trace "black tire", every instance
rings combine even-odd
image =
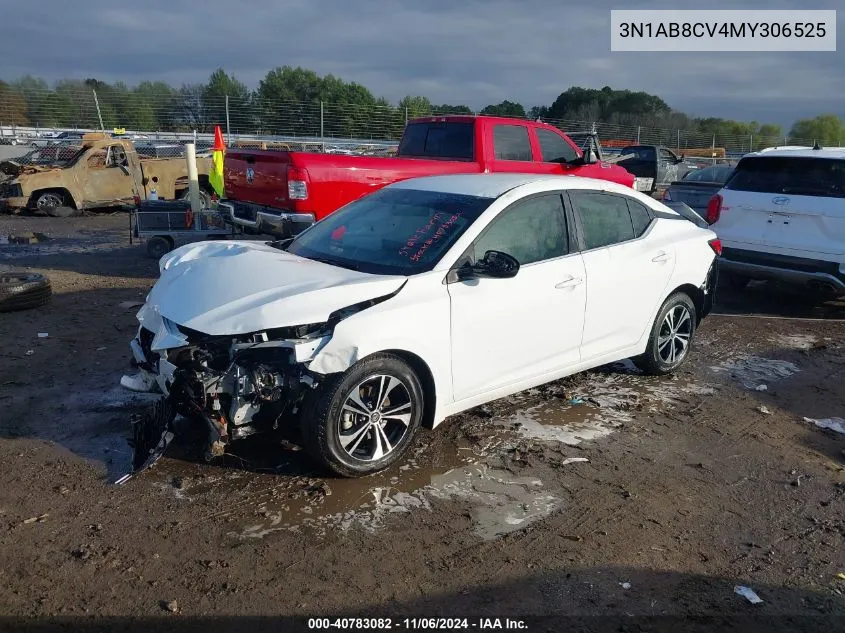
[[[342,477],[360,477],[381,471],[402,459],[412,445],[414,436],[421,423],[424,406],[424,397],[421,383],[412,368],[401,358],[388,354],[376,354],[355,364],[343,374],[331,375],[311,394],[305,408],[302,426],[303,445],[310,455],[323,466]],[[358,401],[370,406],[370,414],[357,414],[343,408],[357,387]],[[371,398],[383,386],[389,388],[382,400],[382,411],[397,412],[397,416],[390,416],[387,422],[380,418],[381,412]],[[377,446],[384,447],[383,441],[376,438],[388,439],[391,449],[380,456]],[[356,438],[346,443],[352,448],[351,452],[344,448],[341,437]],[[407,424],[398,420],[398,415],[405,416],[405,407],[409,408]],[[341,433],[346,424],[352,425],[350,433]],[[389,389],[392,380],[398,380],[399,384]],[[379,376],[389,377],[388,381],[382,381]]]
[[[171,238],[164,236],[155,236],[148,239],[146,245],[146,249],[149,256],[158,260],[173,249],[174,244]]]
[[[35,308],[45,305],[50,301],[52,294],[51,284],[48,278],[40,274],[33,273],[25,274],[6,274],[0,275],[0,312],[7,312]]]
[[[679,292],[672,295],[666,300],[658,313],[651,330],[645,354],[632,359],[636,366],[648,375],[663,375],[671,373],[681,366],[688,356],[694,338],[697,320],[696,309],[693,301],[687,294]],[[665,338],[671,327],[668,316],[672,312],[676,328],[674,337],[667,343]],[[671,352],[674,348],[676,356],[672,359]],[[685,310],[687,316],[682,316]],[[685,339],[686,345],[682,345]]]

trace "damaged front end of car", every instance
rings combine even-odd
[[[309,393],[319,385],[322,375],[308,370],[308,364],[331,339],[335,325],[345,318],[389,298],[392,294],[363,302],[333,312],[326,322],[264,330],[246,335],[228,336],[211,336],[179,325],[162,316],[147,303],[137,315],[141,324],[137,334],[130,344],[136,374],[123,376],[121,385],[135,391],[158,391],[163,396],[145,415],[132,418],[133,475],[146,469],[161,457],[175,435],[174,420],[179,415],[204,436],[204,456],[207,462],[222,455],[231,442],[259,433],[295,437]]]

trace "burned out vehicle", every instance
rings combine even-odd
[[[28,211],[63,217],[75,215],[85,209],[133,205],[138,198],[146,198],[154,188],[160,198],[179,198],[188,191],[187,166],[185,158],[145,159],[138,155],[131,141],[114,139],[102,134],[86,134],[78,145],[60,144],[37,150],[40,154],[56,152],[56,157],[46,163],[14,161],[5,161],[0,168],[7,178],[0,186],[0,209],[14,213]],[[197,158],[197,165],[201,187],[210,190],[207,177],[212,163],[209,158]]]
[[[696,328],[711,309],[721,247],[714,233],[687,221],[661,203],[623,185],[590,178],[535,174],[473,174],[407,179],[355,200],[290,240],[272,242],[218,241],[184,245],[159,260],[160,276],[137,315],[140,327],[130,346],[137,374],[123,376],[122,386],[139,391],[159,391],[164,395],[155,411],[133,423],[135,468],[141,468],[165,448],[169,437],[184,419],[204,437],[207,458],[224,453],[229,442],[255,434],[290,433],[319,464],[342,476],[361,476],[387,468],[407,452],[420,425],[435,427],[447,417],[489,401],[613,361],[630,358],[647,373],[666,374],[680,367],[688,355]],[[504,343],[505,332],[520,332],[517,346]]]

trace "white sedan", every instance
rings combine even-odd
[[[435,426],[449,416],[492,400],[626,357],[650,374],[673,372],[687,358],[697,326],[712,306],[720,244],[713,232],[696,226],[656,200],[614,183],[577,177],[522,174],[487,174],[419,178],[396,183],[345,206],[292,239],[280,242],[220,241],[184,245],[161,258],[161,275],[138,314],[140,328],[131,346],[138,373],[121,381],[129,388],[163,392],[158,414],[135,426],[136,469],[158,448],[177,412],[208,429],[207,457],[223,453],[228,443],[255,433],[292,430],[316,461],[342,476],[360,476],[382,470],[403,457],[420,425]]]

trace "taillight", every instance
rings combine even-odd
[[[705,216],[706,221],[711,225],[718,221],[720,217],[721,210],[723,199],[720,194],[715,194],[710,200],[708,204]]]
[[[307,170],[290,165],[287,170],[288,196],[288,200],[304,200],[308,198],[308,183],[310,179]]]
[[[720,239],[716,238],[715,239],[709,240],[708,243],[711,248],[717,256],[721,256],[722,252],[722,244]]]

